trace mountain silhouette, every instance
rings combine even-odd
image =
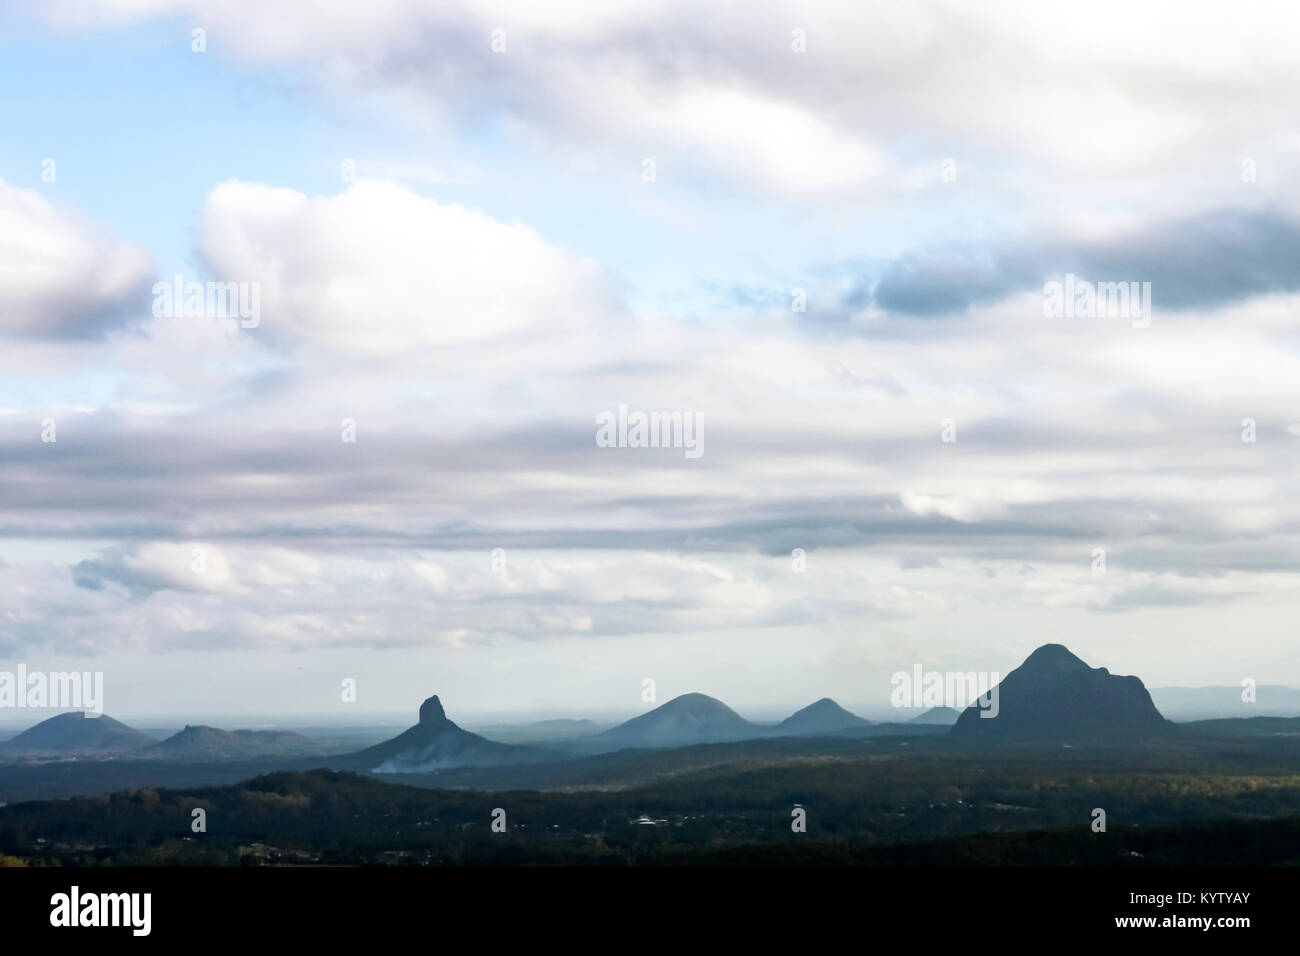
[[[1045,644],[1034,651],[1020,666],[1008,674],[997,687],[997,717],[982,717],[978,702],[965,709],[949,733],[955,737],[1011,740],[1088,739],[1109,743],[1128,743],[1149,735],[1166,733],[1174,727],[1158,711],[1139,677],[1111,675],[1106,668],[1092,668],[1060,644]]]
[[[552,755],[540,749],[499,743],[464,730],[447,718],[439,697],[435,695],[424,701],[419,710],[418,723],[394,738],[344,757],[331,760],[331,765],[341,769],[355,769],[383,773],[423,773],[458,767],[486,767],[549,759]]]
[[[0,746],[0,751],[10,755],[43,756],[116,755],[136,750],[154,743],[156,739],[107,716],[89,717],[83,712],[72,712],[57,715],[37,724]]]
[[[960,716],[961,712],[954,708],[943,706],[936,706],[909,720],[908,723],[917,724],[926,724],[953,725]]]
[[[768,729],[747,721],[721,701],[700,693],[688,693],[675,698],[652,710],[598,735],[592,739],[622,747],[671,747],[702,743],[723,742],[768,736]]]
[[[312,755],[326,753],[324,746],[298,733],[283,731],[226,730],[200,725],[187,725],[182,731],[142,750],[139,756],[171,760],[201,762]]]
[[[869,726],[870,722],[847,711],[830,698],[823,698],[797,711],[773,728],[773,733],[778,735],[803,736],[834,733],[848,728]]]

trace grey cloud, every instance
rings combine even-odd
[[[313,549],[407,547],[462,550],[508,548],[638,548],[663,551],[750,550],[776,557],[797,548],[867,547],[1001,553],[1023,561],[1054,554],[1064,541],[1105,543],[1113,535],[1143,534],[1147,543],[1123,556],[1132,566],[1169,571],[1235,567],[1263,561],[1269,551],[1239,546],[1230,533],[1215,530],[1196,500],[1170,501],[1144,489],[1166,469],[1146,467],[1127,494],[1115,500],[1058,492],[1049,502],[1008,504],[999,512],[964,520],[908,512],[900,506],[899,491],[949,468],[954,450],[931,436],[850,441],[839,430],[738,428],[711,432],[708,454],[691,468],[680,456],[631,454],[594,448],[591,427],[558,425],[455,440],[439,434],[436,422],[367,434],[357,446],[341,445],[334,430],[250,432],[241,419],[177,421],[168,427],[136,425],[106,414],[63,430],[56,445],[41,445],[30,427],[0,434],[0,470],[7,492],[0,509],[0,535],[121,541],[192,540],[282,542]],[[1186,451],[1188,437],[1174,429],[1107,434],[1086,421],[1045,425],[996,419],[964,429],[961,450],[1026,461],[1061,450],[1098,456]],[[847,468],[890,468],[884,484],[850,494],[820,490],[815,464],[830,457]],[[81,588],[101,588],[109,581],[138,591],[155,585],[126,570],[119,556],[78,565],[74,575]],[[807,461],[808,479],[771,484],[762,476],[775,465],[787,470]],[[533,474],[573,476],[572,482],[534,485]],[[1210,425],[1202,441],[1207,449],[1221,442]],[[1291,544],[1280,542],[1274,561],[1284,562]],[[669,491],[659,477],[690,485]]]
[[[953,247],[932,252],[906,255],[890,265],[872,288],[869,295],[872,305],[888,311],[919,316],[943,315],[965,310],[972,306],[994,302],[1037,281],[1036,268],[1022,260],[1019,250],[998,255],[962,247]],[[869,297],[864,287],[858,289],[848,300],[849,306],[865,304]]]
[[[122,559],[128,551],[120,546],[108,549],[99,559],[88,559],[77,563],[70,569],[73,581],[78,588],[93,591],[104,591],[110,583],[121,585],[137,599],[162,589],[163,585],[149,576],[135,571],[126,565]]]
[[[18,339],[73,342],[78,341],[101,341],[111,332],[141,326],[149,317],[150,302],[149,291],[151,280],[144,279],[133,288],[104,300],[70,287],[43,299],[27,323],[10,326],[5,332],[10,338]]]
[[[1091,606],[1093,610],[1105,612],[1119,612],[1142,608],[1165,607],[1184,607],[1221,604],[1248,597],[1249,593],[1224,594],[1186,589],[1175,589],[1157,586],[1145,586],[1125,590],[1103,602],[1094,602]]]
[[[982,247],[958,246],[932,249],[903,256],[845,300],[851,306],[868,300],[879,308],[905,315],[928,317],[950,314],[995,302],[1014,293],[1039,290],[1043,283],[1071,272],[1088,281],[1151,281],[1153,308],[1213,308],[1262,294],[1300,291],[1300,223],[1277,213],[1237,209],[1220,209],[1177,220],[1152,223],[1134,234],[1108,240],[1064,242],[1045,236]]]

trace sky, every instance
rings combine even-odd
[[[625,2],[475,3],[207,0],[18,0],[0,11],[0,670],[103,671],[106,712],[121,717],[410,715],[435,692],[452,716],[636,714],[683,692],[707,692],[752,717],[778,716],[826,695],[862,711],[883,707],[899,670],[1006,672],[1047,641],[1153,686],[1300,684],[1294,633],[1300,541],[1300,137],[1292,3]],[[621,410],[689,422],[691,447],[645,447],[600,427]],[[1053,311],[1055,291],[1081,284],[1130,283],[1142,313],[1082,298]],[[176,278],[243,297],[173,309]]]

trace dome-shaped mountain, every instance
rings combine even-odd
[[[907,722],[914,724],[929,725],[944,725],[951,726],[958,720],[961,712],[954,708],[945,706],[935,706]]]
[[[623,747],[671,747],[702,743],[733,741],[764,736],[765,729],[746,720],[719,700],[700,693],[688,693],[675,698],[652,710],[598,735],[596,739]]]
[[[773,728],[773,733],[779,735],[802,736],[832,733],[854,727],[868,726],[870,722],[847,711],[830,698],[823,698],[797,711]]]
[[[1165,734],[1173,727],[1155,707],[1142,681],[1134,676],[1111,675],[1106,668],[1091,668],[1061,644],[1048,644],[1040,647],[997,685],[996,716],[981,716],[978,702],[964,710],[949,734],[956,737],[1015,740],[1086,739],[1109,743],[1128,743],[1153,734]]]
[[[37,724],[8,741],[0,749],[9,754],[28,756],[64,756],[120,754],[136,750],[154,743],[155,739],[108,716],[89,717],[83,712],[71,712],[57,715]]]

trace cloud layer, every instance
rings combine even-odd
[[[380,112],[400,130],[429,130],[464,148],[430,164],[460,169],[487,153],[529,193],[579,189],[583,229],[557,230],[460,200],[444,177],[369,179],[332,185],[224,179],[191,198],[190,248],[146,251],[128,223],[96,224],[39,191],[0,183],[0,591],[0,651],[7,655],[367,654],[382,649],[409,660],[466,661],[507,681],[480,689],[494,707],[521,697],[531,668],[557,688],[596,686],[653,665],[684,682],[734,680],[756,699],[844,691],[852,673],[953,661],[1004,671],[1036,644],[1053,639],[1162,683],[1300,682],[1286,631],[1300,550],[1295,461],[1299,438],[1300,177],[1288,116],[1300,84],[1281,6],[1097,4],[1076,12],[1041,4],[776,4],[434,5],[399,2],[282,4],[65,1],[41,13],[71,36],[154,25],[205,30],[215,69],[240,77],[292,70],[318,102]],[[1151,282],[1154,317],[1143,329],[1118,316],[1048,317],[1042,284],[1070,273],[1092,281]],[[157,315],[150,299],[165,260],[186,262],[186,280],[257,285],[260,321],[244,325],[227,313]],[[596,421],[617,408],[698,416],[705,426],[699,459],[674,448],[600,447]],[[712,244],[764,251],[731,274],[713,275],[697,251]],[[656,228],[681,241],[680,250],[628,240]],[[681,309],[647,293],[690,288]]]

